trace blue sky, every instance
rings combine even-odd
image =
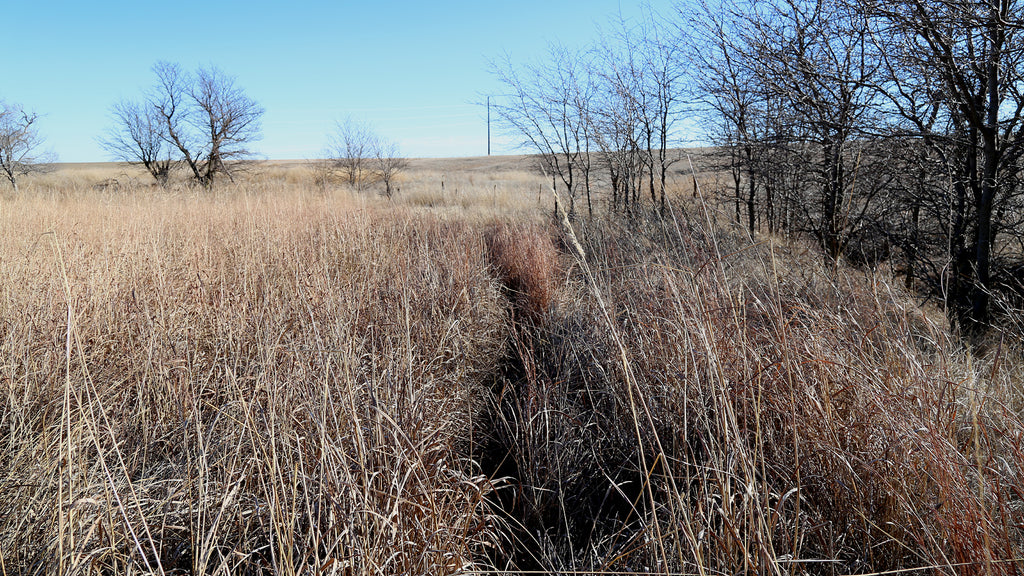
[[[110,126],[109,107],[121,98],[135,98],[155,81],[150,67],[159,60],[177,62],[187,69],[212,65],[235,77],[239,85],[265,108],[263,138],[253,148],[269,159],[315,158],[324,147],[336,121],[349,116],[366,122],[383,136],[398,142],[404,155],[416,157],[485,155],[486,151],[485,109],[473,103],[501,89],[487,70],[488,63],[508,53],[514,61],[527,62],[541,57],[551,42],[579,48],[597,38],[597,27],[620,15],[628,19],[640,17],[642,0],[525,0],[513,2],[464,1],[406,2],[384,0],[359,2],[295,1],[202,2],[4,0],[4,32],[0,36],[0,53],[6,55],[0,76],[0,98],[41,114],[40,133],[61,162],[85,162],[110,160],[96,140]],[[496,139],[493,153],[516,153],[510,142]],[[671,12],[671,0],[650,0],[655,11]]]

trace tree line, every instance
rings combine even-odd
[[[593,213],[596,177],[605,175],[612,209],[630,210],[648,196],[651,203],[664,207],[669,168],[680,159],[672,150],[678,145],[677,124],[682,120],[687,100],[684,35],[651,16],[636,26],[619,21],[613,33],[594,46],[579,50],[553,45],[544,61],[521,66],[506,58],[491,67],[506,93],[494,109],[500,121],[517,137],[523,137],[523,145],[539,154],[541,169],[551,177],[553,187],[559,188],[569,204],[568,212],[575,215],[577,199],[584,199],[588,213]]]
[[[118,100],[111,108],[111,125],[99,143],[114,159],[143,166],[159,185],[167,186],[173,173],[183,170],[188,181],[207,188],[224,179],[233,181],[236,172],[256,156],[249,146],[262,138],[262,118],[265,110],[238,85],[235,78],[215,67],[201,67],[193,71],[184,70],[179,64],[161,61],[152,67],[156,82],[138,98]],[[338,174],[345,174],[345,181],[360,189],[373,180],[382,182],[385,195],[392,196],[396,176],[406,167],[406,160],[401,157],[397,144],[372,133],[366,126],[350,119],[338,125],[319,169],[319,177],[333,178]],[[0,102],[0,172],[17,192],[19,178],[42,167],[52,156],[39,151],[44,142],[37,129],[39,115],[19,105]]]
[[[648,16],[638,23],[619,22],[594,45],[577,51],[555,46],[539,64],[517,65],[506,59],[494,68],[508,95],[497,109],[499,118],[537,154],[574,213],[578,197],[592,210],[595,177],[601,180],[605,200],[614,210],[631,211],[645,205],[664,211],[667,171],[678,160],[684,126],[699,127],[702,142],[714,146],[713,167],[730,183],[718,193],[727,200],[736,221],[752,232],[813,237],[827,257],[872,265],[884,260],[896,264],[907,283],[941,299],[952,322],[967,335],[982,333],[996,316],[1018,312],[1024,300],[1024,211],[1021,178],[1024,143],[1024,49],[1022,7],[1017,0],[708,0],[680,5],[671,17]]]

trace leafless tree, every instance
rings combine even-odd
[[[221,173],[231,177],[230,167],[232,163],[251,157],[253,153],[247,146],[261,137],[261,118],[265,110],[246,95],[242,89],[235,84],[235,79],[216,68],[200,68],[195,75],[190,94],[195,107],[189,120],[197,134],[203,134],[202,145],[192,155],[186,154],[186,159],[193,158],[188,164],[196,179],[208,186],[212,185],[216,176]]]
[[[335,134],[331,136],[328,152],[332,163],[341,173],[344,180],[349,186],[360,191],[369,181],[370,163],[375,157],[375,142],[377,138],[369,127],[363,123],[348,117],[343,121],[336,123]]]
[[[819,193],[814,200],[815,209],[809,223],[829,257],[838,258],[843,253],[853,225],[850,219],[854,199],[862,208],[870,199],[868,192],[857,187],[858,163],[873,157],[862,148],[872,140],[863,138],[874,130],[878,120],[874,115],[876,92],[872,89],[877,69],[877,56],[870,41],[870,27],[863,17],[840,3],[833,4],[815,0],[784,0],[774,3],[756,20],[752,21],[747,36],[750,52],[755,58],[759,77],[771,95],[780,98],[793,112],[793,118],[800,126],[800,134],[809,143],[807,165],[818,167],[814,172]]]
[[[377,175],[385,187],[385,195],[390,198],[393,196],[395,178],[408,167],[408,161],[400,155],[397,143],[379,138],[374,139],[372,146]]]
[[[142,163],[159,182],[165,183],[173,167],[178,164],[185,166],[194,182],[211,188],[222,175],[231,178],[234,168],[254,154],[247,146],[261,137],[261,121],[264,109],[235,84],[235,79],[216,68],[200,68],[194,73],[185,72],[178,64],[160,61],[152,67],[158,81],[142,102],[122,101],[113,107],[114,125],[103,144],[115,157],[125,161]]]
[[[672,145],[678,145],[675,132],[675,124],[683,112],[683,100],[686,93],[684,85],[687,79],[684,73],[682,48],[686,41],[686,31],[662,26],[650,15],[640,28],[640,93],[644,94],[642,105],[638,107],[646,156],[649,164],[648,185],[654,202],[655,183],[657,183],[657,201],[664,212],[668,170],[679,158],[671,154]]]
[[[742,42],[742,20],[718,6],[710,6],[706,2],[701,5],[701,15],[694,24],[700,48],[693,51],[693,60],[697,67],[695,82],[696,98],[704,108],[704,128],[711,142],[723,149],[725,158],[720,167],[731,175],[733,185],[732,196],[735,206],[735,217],[737,224],[743,221],[741,206],[746,205],[748,231],[755,232],[758,213],[757,199],[759,188],[764,190],[765,218],[771,232],[774,227],[774,204],[773,187],[767,184],[759,170],[760,160],[767,152],[770,130],[779,128],[781,123],[769,117],[770,97],[768,91],[761,89],[756,72]],[[688,14],[681,14],[681,21],[689,25],[692,21]]]
[[[748,228],[755,229],[755,197],[759,186],[764,189],[767,210],[773,213],[776,201],[774,184],[766,178],[776,170],[771,164],[780,158],[801,163],[804,175],[802,188],[813,193],[794,205],[802,212],[801,227],[815,236],[831,259],[840,257],[869,214],[872,203],[886,185],[884,180],[857,177],[862,173],[875,175],[870,166],[885,156],[878,153],[879,96],[875,88],[878,80],[879,56],[871,37],[874,31],[869,20],[847,4],[810,0],[772,0],[761,2],[728,0],[703,6],[705,36],[712,39],[704,56],[700,87],[705,99],[720,117],[718,139],[731,146],[737,207],[739,213],[741,164],[746,171]]]
[[[919,226],[938,228],[945,245],[945,263],[939,276],[950,315],[971,334],[984,330],[990,319],[990,299],[1000,272],[1022,266],[1020,253],[1008,253],[1005,248],[1024,244],[1020,230],[1024,213],[1024,190],[1021,185],[1024,150],[1024,6],[1017,0],[972,1],[968,0],[900,0],[889,2],[859,0],[856,5],[866,16],[879,20],[879,29],[886,32],[875,37],[884,58],[885,79],[880,91],[886,96],[894,135],[919,142],[921,165],[935,185],[945,180],[946,186],[936,185],[913,197],[912,209],[927,216],[914,218]]]
[[[574,216],[576,198],[581,186],[586,191],[590,210],[590,147],[592,143],[590,108],[593,84],[588,76],[588,67],[583,64],[583,56],[558,46],[551,46],[548,61],[520,68],[512,64],[510,60],[492,66],[492,70],[508,94],[505,103],[493,106],[499,119],[512,134],[523,139],[523,146],[537,152],[544,162],[543,171],[562,182],[569,201],[569,213]]]
[[[599,84],[591,103],[591,120],[594,146],[598,153],[598,164],[607,172],[611,191],[610,203],[613,210],[628,209],[637,202],[642,172],[640,158],[640,151],[636,146],[635,130],[637,122],[628,96],[608,82],[608,76],[600,76]]]
[[[113,105],[112,112],[114,124],[107,135],[100,143],[112,156],[119,160],[132,163],[141,163],[160,185],[166,186],[172,169],[177,162],[173,147],[168,144],[165,134],[163,121],[156,108],[149,103],[129,100],[123,100]]]
[[[813,190],[813,196],[794,196],[798,221],[804,221],[831,257],[901,250],[909,285],[930,285],[944,300],[951,319],[971,335],[985,330],[991,319],[991,295],[1016,281],[1018,297],[1024,302],[1024,255],[1024,185],[1024,21],[1019,0],[917,0],[825,2],[821,0],[724,1],[704,10],[713,24],[731,20],[728,27],[711,28],[713,39],[700,89],[718,118],[720,141],[733,147],[748,183],[748,225],[754,228],[754,193],[763,188],[767,204],[776,182],[798,182],[799,195]],[[795,162],[804,168],[798,172],[779,168]]]
[[[632,76],[624,72],[622,63],[632,59],[632,44],[620,45],[619,41],[625,34],[612,37],[603,37],[594,50],[596,54],[593,65],[597,86],[591,104],[590,116],[595,145],[600,152],[601,163],[608,174],[612,192],[611,203],[613,209],[629,209],[637,203],[645,163],[638,133],[641,120],[630,80]]]
[[[685,113],[684,104],[689,94],[684,54],[687,34],[682,27],[670,27],[653,12],[648,12],[637,22],[621,20],[614,22],[611,34],[603,34],[600,41],[592,50],[592,94],[588,95],[591,131],[590,139],[600,151],[600,159],[611,181],[612,205],[630,210],[638,203],[642,185],[646,187],[653,205],[664,209],[669,168],[680,158],[673,150],[682,144],[675,126]]]
[[[26,111],[22,106],[0,101],[0,170],[17,192],[19,177],[36,170],[43,159],[39,150],[43,140],[38,134],[36,124],[39,116],[35,113]]]

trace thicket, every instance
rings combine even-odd
[[[667,176],[685,158],[679,149],[686,144],[718,146],[714,168],[729,174],[729,185],[715,191],[750,231],[813,238],[829,260],[843,259],[871,266],[888,262],[925,296],[939,299],[960,334],[978,344],[1020,315],[1024,301],[1021,186],[1024,140],[1024,11],[1018,1],[925,0],[824,2],[817,0],[709,0],[680,4],[675,15],[652,14],[638,22],[619,21],[593,46],[577,50],[556,47],[538,64],[502,63],[494,68],[508,94],[497,108],[499,118],[524,145],[544,158],[543,166],[574,214],[577,196],[586,198],[588,212],[596,201],[626,212],[652,205],[664,214]]]

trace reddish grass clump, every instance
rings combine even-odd
[[[547,228],[536,224],[497,222],[492,225],[485,235],[488,259],[496,271],[498,278],[510,293],[515,313],[535,321],[549,310],[555,298],[559,273],[558,251]]]

